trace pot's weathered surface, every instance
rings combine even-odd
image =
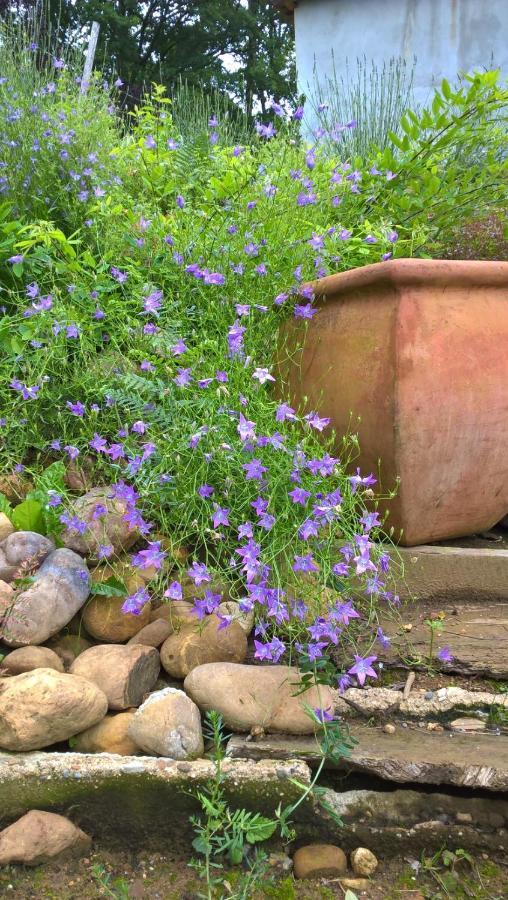
[[[397,495],[389,504],[388,526],[393,525],[402,544],[409,546],[486,530],[502,518],[508,506],[508,262],[496,262],[399,259],[324,278],[314,283],[318,313],[304,326],[299,319],[286,323],[282,332],[280,367],[294,401],[331,418],[339,440],[348,430],[359,434],[360,456],[355,462],[364,473],[380,474],[382,492],[393,490],[401,479]],[[304,348],[294,353],[299,342]]]

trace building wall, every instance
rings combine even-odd
[[[444,77],[454,83],[458,72],[482,68],[499,67],[508,76],[508,0],[300,0],[295,10],[295,27],[299,92],[309,95],[309,88],[314,82],[314,63],[319,79],[323,82],[333,74],[333,61],[338,78],[345,73],[348,60],[350,72],[356,70],[356,59],[365,57],[380,66],[391,58],[401,56],[410,64],[416,56],[414,83],[416,103],[425,105],[435,85]]]

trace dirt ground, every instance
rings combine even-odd
[[[205,895],[203,882],[188,865],[188,861],[178,854],[136,856],[131,853],[107,852],[99,849],[84,859],[30,869],[22,866],[0,868],[0,897],[15,900],[79,900],[106,897],[122,900],[197,900]],[[355,890],[356,897],[368,900],[439,900],[443,898],[474,898],[478,900],[504,900],[508,895],[508,870],[501,860],[484,854],[475,859],[459,862],[452,873],[441,856],[428,861],[405,859],[382,862],[367,891]],[[251,894],[252,900],[332,900],[345,897],[346,890],[334,879],[296,881],[290,875],[269,879]],[[233,894],[238,878],[238,870],[225,872],[223,888],[216,894],[217,900],[225,900]]]

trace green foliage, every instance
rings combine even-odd
[[[46,533],[44,525],[43,509],[41,504],[37,500],[31,499],[26,499],[16,506],[12,512],[10,517],[13,525],[18,530],[23,530],[37,532],[42,534]]]
[[[128,590],[123,582],[111,575],[109,578],[103,581],[92,581],[90,585],[90,592],[93,596],[116,597],[123,597],[127,595]]]

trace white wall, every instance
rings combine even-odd
[[[337,75],[345,74],[347,58],[350,71],[356,69],[356,59],[365,57],[380,66],[392,57],[403,56],[410,64],[416,55],[414,86],[415,99],[418,104],[426,104],[434,84],[438,84],[444,76],[454,83],[458,72],[491,67],[493,63],[508,76],[508,0],[300,0],[295,10],[295,27],[298,82],[299,91],[308,95],[313,79],[314,60],[320,80],[333,73],[332,48]]]

